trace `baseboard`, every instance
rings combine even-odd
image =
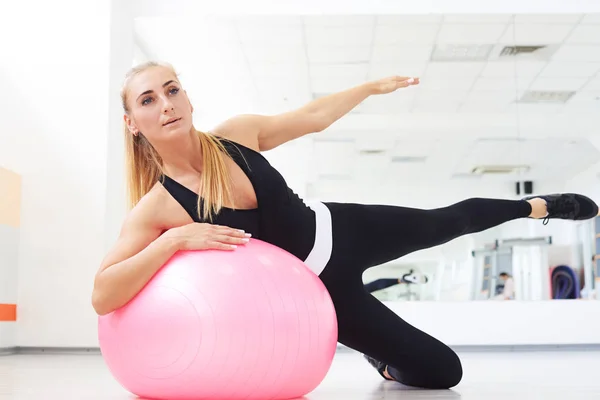
[[[552,351],[600,351],[600,344],[593,343],[591,344],[551,344],[543,345],[545,344],[527,345],[465,345],[449,346],[458,353],[477,352],[541,352]]]
[[[72,354],[76,355],[85,354],[101,354],[100,348],[94,347],[45,347],[25,346],[20,347],[0,348],[0,355],[23,354]]]
[[[553,344],[551,345],[465,345],[449,346],[458,353],[479,352],[523,352],[556,351],[600,351],[600,344]],[[102,354],[99,347],[46,347],[24,346],[22,347],[10,347],[0,348],[0,356],[20,354],[62,354],[85,355],[83,354],[98,355]],[[356,352],[345,346],[338,344],[337,351],[342,352]]]
[[[523,345],[460,345],[448,346],[457,353],[482,352],[535,352],[558,351],[600,351],[600,344],[594,343],[589,344],[571,344]],[[338,345],[337,351],[342,351],[353,352],[354,350],[342,345]]]
[[[5,355],[17,354],[17,348],[15,347],[0,347],[0,356]]]

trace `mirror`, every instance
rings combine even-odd
[[[528,196],[560,192],[578,192],[600,202],[600,135],[597,131],[600,114],[600,16],[573,14],[535,15],[468,15],[244,16],[178,20],[143,18],[136,20],[137,63],[149,57],[171,61],[180,72],[195,105],[196,126],[204,130],[237,113],[280,114],[324,96],[391,75],[421,77],[420,85],[368,98],[325,131],[301,138],[265,154],[303,199],[392,205],[428,209],[439,208],[473,197],[515,200]],[[385,301],[537,301],[553,299],[596,299],[600,264],[596,258],[600,225],[596,219],[580,222],[521,218],[429,248],[368,270],[363,279],[375,296]]]

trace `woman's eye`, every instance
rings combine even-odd
[[[179,88],[171,88],[170,91],[171,94],[177,94],[179,90]]]
[[[142,105],[144,105],[148,104],[151,99],[149,96],[147,99],[146,97],[143,101],[142,99]]]

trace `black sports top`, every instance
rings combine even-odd
[[[263,155],[256,151],[237,143],[218,137],[227,152],[248,177],[256,193],[258,208],[237,210],[229,208],[222,208],[218,215],[213,217],[213,223],[243,230],[252,234],[252,237],[270,243],[287,251],[304,261],[314,246],[316,224],[314,211],[307,206],[298,195],[291,190],[282,176],[268,161]],[[197,210],[198,194],[164,174],[161,182],[166,189],[179,203],[195,222],[208,222],[200,220]]]

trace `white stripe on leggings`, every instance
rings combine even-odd
[[[308,207],[312,209],[315,213],[316,226],[315,237],[313,248],[304,262],[315,274],[319,275],[325,268],[331,257],[333,244],[332,231],[332,221],[330,211],[322,202],[316,201],[307,201],[306,203]]]

